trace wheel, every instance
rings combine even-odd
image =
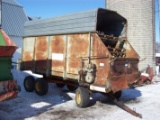
[[[29,92],[33,92],[34,91],[34,87],[35,79],[33,76],[27,76],[24,80],[23,84],[26,91]]]
[[[79,87],[76,91],[76,97],[75,95],[76,104],[77,106],[83,108],[88,106],[90,97],[89,92],[86,88],[82,87]]]
[[[65,86],[65,84],[61,83],[56,83],[57,87],[61,88]]]
[[[35,84],[35,90],[36,94],[40,95],[41,96],[45,95],[46,93],[47,95],[48,89],[48,84],[46,80],[42,78],[38,78],[40,79],[36,79]]]
[[[77,85],[71,86],[73,85],[67,85],[67,88],[71,91],[72,91],[76,90],[78,86]]]

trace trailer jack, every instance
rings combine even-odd
[[[124,110],[137,117],[142,118],[142,114],[137,113],[136,111],[131,109],[122,102],[118,101],[114,96],[114,95],[107,93],[109,94],[107,94],[110,99],[112,99],[115,104]]]

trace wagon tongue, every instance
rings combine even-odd
[[[108,95],[110,99],[112,99],[115,104],[124,110],[137,117],[142,118],[142,114],[138,113],[134,110],[131,109],[123,103],[119,101],[111,94],[106,94]]]

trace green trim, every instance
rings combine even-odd
[[[11,69],[12,62],[11,59],[12,58],[2,57],[0,59],[0,81],[11,80],[13,80],[13,77],[10,69]]]
[[[5,46],[6,46],[6,44],[3,37],[2,33],[0,31],[0,45]]]

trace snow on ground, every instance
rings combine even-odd
[[[74,97],[76,93],[68,91],[66,87],[62,88],[58,88],[55,84],[49,82],[49,90],[46,96],[39,96],[34,93],[30,93],[25,91],[23,87],[23,81],[24,77],[31,73],[13,71],[16,79],[18,80],[19,85],[21,85],[22,90],[19,94],[17,98],[8,101],[0,102],[0,120],[74,120],[129,120],[140,120],[140,118],[134,116],[128,113],[117,106],[107,97],[100,94],[92,94],[90,100],[90,106],[86,108],[78,108],[75,103]],[[150,85],[139,87],[135,89],[128,89],[123,91],[120,101],[122,101],[129,107],[136,110],[136,112],[141,113],[143,117],[142,120],[156,120],[160,119],[160,113],[159,115],[160,107],[160,78],[155,76],[154,82]]]

